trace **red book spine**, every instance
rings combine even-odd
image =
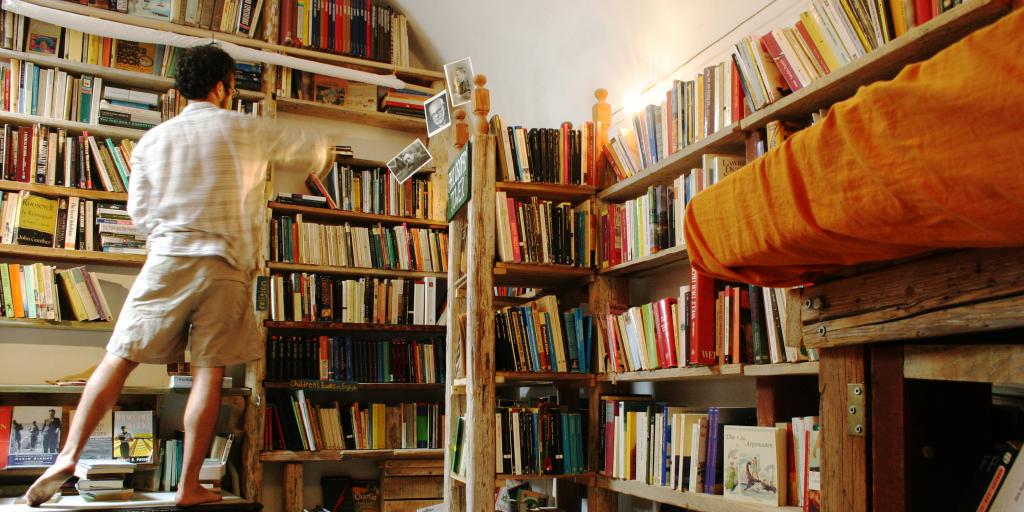
[[[715,311],[716,299],[714,287],[714,278],[698,273],[695,269],[691,269],[691,329],[690,362],[694,364],[713,365],[717,363],[717,357],[715,345],[715,331],[716,315]]]
[[[9,446],[11,434],[10,430],[13,411],[13,406],[0,406],[0,464],[6,465],[8,460]],[[27,431],[26,428],[23,433]]]
[[[372,0],[366,0],[366,9],[364,10],[365,30],[364,34],[363,55],[361,56],[368,58],[371,56],[370,48],[372,48],[373,39],[372,34],[373,34],[372,23],[372,10],[373,12]]]
[[[915,0],[914,12],[915,26],[918,26],[930,20],[935,14],[933,5],[935,0]]]
[[[517,209],[514,198],[507,198],[509,217],[508,221],[510,225],[511,241],[513,257],[513,261],[518,262],[522,262],[522,256],[519,241],[519,223],[517,217]]]
[[[676,329],[673,323],[672,311],[676,308],[677,299],[671,297],[667,297],[656,302],[654,310],[656,323],[657,339],[659,343],[659,366],[664,367],[678,367],[675,347],[677,342],[675,334]]]
[[[735,286],[728,289],[730,297],[730,310],[729,314],[730,330],[730,340],[726,340],[730,345],[730,349],[731,363],[743,363],[741,347],[741,339],[740,330],[742,326],[741,321],[741,288]],[[749,297],[746,305],[749,310]]]
[[[564,122],[561,126],[560,134],[561,154],[561,183],[567,184],[571,183],[571,178],[570,174],[571,166],[569,144],[570,131],[572,128],[572,123]]]
[[[733,67],[731,75],[732,79],[731,88],[731,101],[732,105],[731,112],[731,123],[739,122],[744,116],[744,94],[741,81],[741,77],[737,66],[735,60],[730,60],[729,65]]]
[[[796,23],[797,32],[804,41],[805,45],[809,48],[815,61],[824,72],[829,74],[830,70],[827,64],[806,28],[806,27],[802,20]]]
[[[329,347],[330,341],[327,336],[319,336],[319,380],[324,381],[328,380],[329,376],[328,372],[329,366]]]
[[[626,231],[626,209],[620,205],[616,205],[616,210],[617,214],[615,219],[616,225],[614,242],[615,246],[616,260],[615,265],[627,260],[628,245]]]
[[[771,57],[776,66],[782,74],[784,79],[789,86],[791,91],[795,92],[801,88],[801,84],[796,75],[787,58],[782,52],[781,47],[775,39],[773,34],[770,32],[760,38],[761,44]]]

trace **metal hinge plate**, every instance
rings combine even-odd
[[[866,399],[866,386],[862,383],[849,383],[847,386],[847,393],[846,397],[848,434],[852,436],[865,436],[867,431],[867,426],[865,421]]]

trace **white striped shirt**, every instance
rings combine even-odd
[[[260,233],[265,220],[264,187],[267,167],[271,162],[278,171],[321,171],[331,159],[328,143],[322,136],[294,129],[280,130],[272,123],[218,107],[208,102],[195,102],[190,104],[177,116],[149,130],[132,151],[127,209],[140,234],[148,234],[148,252],[161,255],[182,256],[222,256],[233,266],[242,270],[255,269]]]

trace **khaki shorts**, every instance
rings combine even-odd
[[[250,290],[251,279],[248,273],[233,267],[220,257],[187,257],[150,254],[135,282],[124,305],[107,348],[108,352],[135,362],[151,364],[162,364],[185,361],[184,354],[187,344],[191,343],[191,364],[198,367],[219,367],[242,363],[260,358],[259,341]]]

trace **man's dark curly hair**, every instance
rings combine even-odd
[[[230,76],[234,73],[235,65],[234,59],[219,47],[213,44],[209,44],[185,49],[180,56],[177,63],[175,88],[186,98],[190,100],[204,99],[216,87],[217,82],[223,82],[226,88],[230,83]]]

